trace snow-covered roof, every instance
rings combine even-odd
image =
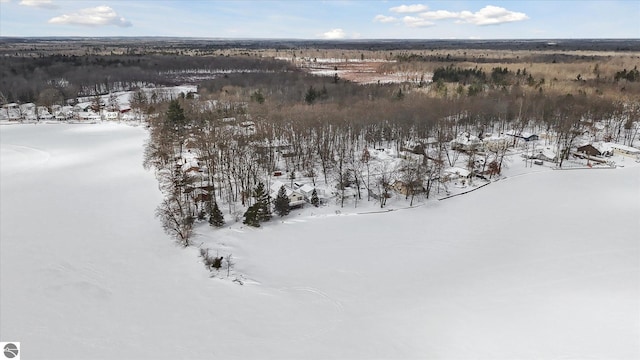
[[[504,136],[492,135],[491,136],[483,138],[482,141],[485,142],[493,142],[508,141],[509,139]]]
[[[526,131],[518,132],[515,130],[509,130],[504,132],[505,135],[513,136],[518,137],[524,138],[528,138],[535,135],[537,136],[537,135]]]
[[[312,186],[308,184],[303,184],[298,190],[304,193],[312,193],[315,188]]]
[[[477,136],[466,133],[462,133],[452,141],[459,143],[460,144],[478,143],[481,141],[480,140]]]
[[[186,162],[181,166],[182,171],[187,171],[190,169],[194,168],[198,168],[199,170],[199,166],[196,160],[189,160],[188,161],[184,161]]]
[[[545,158],[550,159],[555,159],[557,155],[556,153],[551,147],[547,146],[543,148],[538,152],[538,153],[543,155]]]
[[[271,191],[270,195],[274,198],[277,196],[279,191],[282,186],[284,186],[286,194],[287,197],[291,198],[293,194],[298,194],[298,196],[303,196],[300,192],[292,190],[292,189],[286,186],[283,182],[279,181],[274,181],[271,185],[270,189]]]
[[[284,187],[284,183],[278,180],[272,182],[270,188],[271,191],[273,192],[277,192],[283,185]]]
[[[640,149],[620,144],[608,142],[604,143],[602,143],[603,147],[613,150],[614,149],[620,150],[631,154],[640,154]]]

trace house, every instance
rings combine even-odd
[[[92,103],[90,102],[82,102],[77,104],[73,107],[73,111],[77,113],[82,112],[87,112],[91,109]]]
[[[3,110],[6,110],[6,115],[9,121],[10,120],[17,120],[21,118],[21,112],[19,104],[15,103],[8,103],[10,104],[6,104],[3,106]]]
[[[71,106],[65,106],[61,107],[52,107],[52,110],[56,120],[67,120],[73,118],[73,107]]]
[[[210,200],[210,195],[209,191],[199,188],[195,188],[190,192],[193,199],[197,202],[205,202]]]
[[[531,158],[550,162],[556,162],[558,159],[557,155],[554,150],[550,147],[544,147],[543,149],[539,150],[539,152],[531,157]]]
[[[509,144],[509,139],[503,136],[490,136],[482,139],[483,144],[486,149],[493,152],[497,152],[508,148]]]
[[[315,189],[316,188],[308,184],[305,184],[301,186],[296,190],[298,191],[302,194],[305,199],[310,200],[313,192]],[[316,193],[318,192],[317,190]]]
[[[624,145],[608,142],[604,143],[602,143],[602,147],[608,149],[611,153],[615,154],[631,156],[640,156],[640,149]]]
[[[457,167],[450,167],[452,168],[448,168],[443,171],[444,176],[450,179],[463,178],[468,178],[471,176],[471,172],[468,170],[463,168]]]
[[[36,112],[36,105],[33,103],[26,103],[19,106],[20,110],[23,114],[27,114],[31,113],[35,114]]]
[[[37,109],[37,113],[38,119],[45,120],[52,120],[54,117],[49,111],[47,107],[43,106],[38,106]]]
[[[200,168],[198,163],[195,161],[191,160],[187,160],[184,164],[181,165],[181,169],[183,173],[196,172],[200,172]]]
[[[468,133],[461,134],[455,139],[450,142],[451,147],[453,150],[468,151],[476,151],[481,149],[484,143],[476,136],[472,135]]]
[[[505,132],[505,135],[512,136],[516,138],[524,139],[526,142],[539,140],[539,136],[538,135],[526,132],[522,132],[518,133],[512,130],[510,131]]]
[[[580,153],[590,156],[600,156],[603,154],[598,149],[591,144],[586,144],[588,145],[584,145],[577,148],[577,152]]]
[[[119,111],[103,111],[103,116],[105,120],[118,120],[120,114]]]
[[[270,190],[271,190],[270,196],[274,199],[276,198],[281,187],[284,186],[286,194],[289,200],[289,204],[290,208],[298,207],[302,206],[306,202],[302,193],[291,189],[279,181],[276,181],[271,184]]]

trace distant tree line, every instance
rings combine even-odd
[[[67,55],[52,55],[39,57],[9,56],[0,57],[0,102],[36,102],[46,92],[58,103],[64,99],[108,93],[112,91],[124,91],[151,85],[177,85],[178,81],[166,73],[194,70],[217,71],[274,71],[283,72],[290,69],[290,65],[286,62],[266,58],[213,56],[203,57],[172,55],[89,55],[85,56]]]

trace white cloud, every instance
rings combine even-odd
[[[489,5],[474,13],[466,11],[461,12],[459,18],[461,22],[469,23],[477,25],[493,25],[510,22],[521,21],[528,19],[527,15],[523,13],[510,11],[505,8]]]
[[[376,16],[375,16],[373,20],[374,22],[387,23],[392,23],[398,21],[398,19],[392,16],[378,15]]]
[[[54,9],[59,7],[51,1],[53,0],[21,0],[18,5],[41,8],[50,9]]]
[[[347,36],[346,35],[343,29],[342,29],[336,28],[338,29],[332,29],[320,35],[324,39],[330,40],[343,39]]]
[[[433,22],[424,19],[419,17],[407,16],[406,15],[403,19],[404,24],[408,26],[409,27],[427,27],[435,25]]]
[[[448,19],[459,18],[460,14],[461,13],[446,11],[448,10],[439,10],[435,11],[432,11],[420,13],[418,16],[426,20],[441,20]]]
[[[403,5],[395,7],[390,8],[389,11],[397,13],[416,13],[425,11],[429,10],[427,5],[417,4],[413,4],[415,5]]]
[[[113,25],[121,27],[127,27],[132,26],[132,23],[119,15],[109,6],[98,6],[98,7],[82,9],[77,12],[63,15],[52,18],[47,22],[54,24],[64,24],[90,26],[100,26]]]
[[[522,21],[529,18],[525,13],[512,11],[506,9],[498,6],[488,5],[476,12],[466,11],[455,12],[446,10],[442,10],[424,11],[429,8],[425,5],[418,4],[414,5],[403,5],[391,8],[389,10],[396,13],[415,13],[414,15],[410,15],[402,17],[402,22],[409,27],[427,27],[435,25],[435,21],[454,19],[456,23],[466,23],[481,26],[490,25],[494,25],[511,22]],[[373,22],[388,23],[399,21],[394,16],[378,15],[373,18]]]

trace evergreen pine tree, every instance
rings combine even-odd
[[[218,227],[222,227],[224,224],[224,218],[217,204],[217,202],[213,202],[213,207],[210,212],[209,223],[212,226]]]
[[[310,200],[312,205],[316,207],[320,206],[319,205],[319,200],[316,189],[314,188],[311,196],[311,200]]]
[[[248,208],[246,212],[244,213],[244,217],[243,224],[254,227],[260,227],[260,222],[258,219],[258,204],[256,203]]]
[[[257,221],[262,222],[267,221],[271,219],[270,198],[269,194],[265,191],[264,184],[260,182],[254,191],[254,197],[256,201],[255,205],[257,214]]]
[[[286,190],[283,184],[279,190],[276,198],[274,202],[274,209],[277,214],[282,217],[289,214],[290,210],[290,200],[286,194]]]

